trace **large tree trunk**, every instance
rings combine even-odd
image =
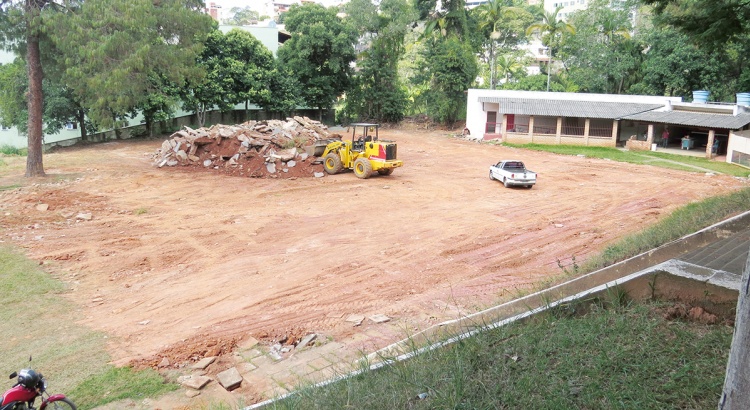
[[[85,121],[85,113],[83,109],[79,109],[76,116],[79,125],[81,140],[86,142],[87,138],[87,133]]]
[[[750,304],[750,255],[748,255],[740,286],[733,338],[727,366],[725,381],[722,394],[718,408],[722,410],[738,410],[747,409],[750,404],[750,365],[748,361],[750,357]]]
[[[38,31],[40,8],[46,2],[42,0],[26,0],[25,9],[27,16],[27,73],[29,81],[28,108],[28,150],[26,172],[26,177],[36,177],[45,176],[43,165],[43,91],[42,87],[43,79],[43,73],[40,56],[40,49]]]

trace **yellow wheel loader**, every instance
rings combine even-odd
[[[365,123],[354,123],[350,125],[352,132],[351,140],[334,141],[328,144],[323,152],[324,168],[328,174],[335,174],[345,169],[352,169],[358,178],[366,179],[376,172],[381,175],[390,175],[394,169],[403,165],[402,161],[397,159],[397,144],[393,141],[379,140],[378,134],[379,124]]]

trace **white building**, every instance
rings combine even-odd
[[[737,103],[707,103],[705,92],[695,92],[693,102],[683,102],[681,97],[571,93],[557,93],[503,90],[469,89],[467,97],[466,127],[471,135],[478,139],[495,139],[504,142],[522,144],[529,143],[617,147],[622,146],[635,150],[655,149],[665,129],[670,133],[665,148],[699,150],[709,158],[718,155],[726,155],[727,161],[750,166],[750,93],[737,94]]]

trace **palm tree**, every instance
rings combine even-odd
[[[549,91],[550,74],[554,48],[559,47],[565,34],[575,34],[575,27],[570,24],[558,19],[558,13],[561,7],[557,7],[553,12],[544,11],[539,22],[533,24],[528,27],[526,33],[529,35],[535,32],[540,33],[542,44],[546,46],[549,51],[549,55],[547,71],[548,72],[547,85],[547,91]]]
[[[496,79],[495,81],[496,71],[495,57],[498,39],[503,35],[499,30],[499,25],[505,21],[517,18],[523,13],[527,13],[524,9],[514,6],[514,0],[491,0],[477,7],[477,11],[479,20],[479,28],[483,31],[490,30],[489,39],[490,86],[491,89],[495,89]]]
[[[517,58],[512,56],[504,55],[497,58],[497,67],[502,73],[504,77],[506,84],[509,80],[509,77],[525,67]],[[494,89],[494,85],[492,88]]]

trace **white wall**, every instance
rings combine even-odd
[[[225,34],[232,29],[236,28],[250,33],[266,47],[270,51],[276,56],[278,49],[278,35],[279,29],[272,20],[262,22],[263,26],[242,26],[220,25],[218,29]],[[272,24],[269,28],[268,24]]]
[[[726,161],[731,163],[731,160],[734,154],[734,151],[750,156],[750,130],[743,131],[737,131],[731,132],[729,136],[727,150]]]
[[[579,93],[566,93],[535,91],[498,90],[481,89],[468,89],[467,102],[466,126],[470,131],[472,136],[479,136],[483,135],[486,122],[486,111],[498,111],[497,104],[488,105],[485,108],[478,98],[485,97],[531,99],[540,99],[565,102],[574,102],[578,101],[599,102],[637,103],[658,104],[665,104],[669,101],[674,102],[681,102],[681,97],[646,96],[642,95],[626,95]],[[501,122],[502,112],[498,112],[498,123]]]

